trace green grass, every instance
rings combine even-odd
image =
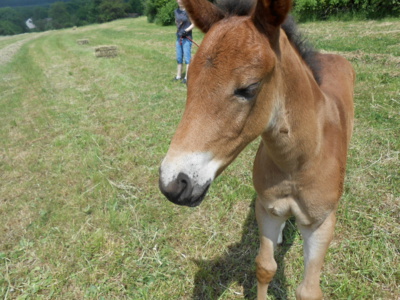
[[[252,143],[212,186],[204,203],[197,209],[178,207],[165,200],[158,190],[158,168],[183,111],[186,86],[171,82],[176,69],[173,27],[158,27],[139,17],[105,24],[50,32],[26,43],[10,63],[0,66],[0,296],[6,299],[253,299],[257,290],[253,262],[259,246],[253,208],[255,196],[251,181],[251,168],[258,142]],[[356,112],[355,129],[350,151],[345,190],[339,209],[335,238],[326,258],[321,283],[326,299],[399,299],[400,197],[399,189],[400,113],[400,20],[382,22],[340,22],[308,23],[301,26],[316,45],[325,51],[342,53],[354,64],[358,78],[355,92]],[[273,299],[293,299],[295,289],[302,277],[302,242],[292,220],[285,230],[285,242],[276,255],[280,268],[268,294]],[[111,60],[94,57],[94,45],[114,44],[119,47],[119,56]],[[90,39],[90,45],[77,45],[76,39]],[[0,48],[10,43],[10,38],[0,38]],[[203,36],[196,31],[194,40],[199,43]]]

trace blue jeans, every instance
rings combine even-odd
[[[191,52],[192,42],[186,38],[182,38],[182,40],[179,36],[176,41],[176,57],[178,65],[183,63],[183,58],[185,58],[185,63],[188,64],[190,63],[191,59]]]

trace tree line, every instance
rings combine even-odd
[[[336,20],[357,20],[378,19],[388,17],[400,17],[400,0],[293,0],[293,6],[292,13],[298,21],[313,21],[333,19]],[[174,22],[174,17],[173,10],[177,7],[176,0],[146,0],[145,9],[145,13],[149,21],[162,25],[172,25]],[[208,1],[215,2],[213,0]]]
[[[130,14],[142,15],[144,11],[144,0],[73,0],[69,1],[59,1],[46,5],[24,6],[18,7],[0,7],[0,35],[11,35],[23,33],[29,31],[44,31],[54,29],[58,29],[76,26],[81,26],[96,23],[108,22],[117,19],[126,17]],[[31,18],[36,27],[35,29],[29,30],[25,23],[28,18]],[[35,2],[41,2],[38,0]]]
[[[0,35],[11,35],[31,31],[26,27],[25,22],[30,17],[36,26],[35,31],[41,31],[106,22],[126,17],[130,14],[146,15],[149,22],[154,22],[160,25],[174,25],[174,11],[177,7],[176,0],[69,0],[51,2],[55,0],[30,0],[30,6],[14,7],[0,7]],[[400,0],[294,0],[293,14],[298,21],[311,21],[333,19],[339,20],[362,19],[377,19],[387,17],[400,17]],[[24,0],[0,0],[0,6],[13,2],[14,4],[28,2]],[[34,6],[31,4],[43,4]]]
[[[0,7],[17,7],[26,6],[49,5],[54,2],[61,1],[71,1],[69,0],[0,0]]]

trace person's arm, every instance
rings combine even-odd
[[[193,22],[190,26],[185,29],[186,32],[190,32],[194,27],[194,26]]]
[[[189,18],[189,19],[191,23],[191,25],[185,29],[185,32],[190,32],[195,26],[192,20]]]

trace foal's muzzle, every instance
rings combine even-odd
[[[179,173],[176,179],[166,185],[164,185],[161,179],[161,170],[160,172],[159,187],[162,193],[166,196],[168,200],[178,205],[183,205],[191,207],[197,206],[201,203],[205,196],[209,188],[211,181],[207,182],[201,186],[192,182],[194,181],[190,179],[189,176],[184,173]]]

